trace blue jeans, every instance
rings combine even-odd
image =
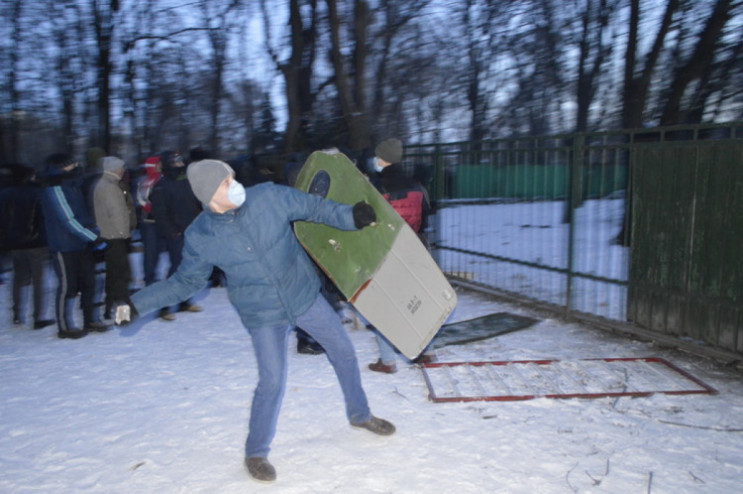
[[[275,434],[278,416],[286,385],[288,337],[294,326],[249,328],[258,366],[259,376],[258,384],[254,392],[249,423],[249,432],[245,447],[245,457],[267,457],[270,450],[270,444]],[[346,414],[350,423],[361,423],[369,420],[371,416],[366,395],[362,387],[359,368],[354,348],[337,314],[319,292],[314,304],[297,319],[296,323],[322,345],[338,379],[345,401]]]
[[[397,355],[396,351],[392,344],[384,337],[380,331],[375,328],[373,329],[378,345],[380,358],[384,364],[389,365],[395,364]],[[420,354],[425,354],[430,352],[433,339],[424,349]],[[407,358],[403,357],[405,360],[409,360]]]
[[[378,345],[380,358],[384,364],[391,365],[395,363],[396,359],[396,352],[394,348],[390,342],[384,337],[380,331],[373,329]]]

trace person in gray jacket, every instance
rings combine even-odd
[[[136,226],[136,216],[131,196],[125,185],[121,180],[125,172],[125,162],[119,158],[114,156],[107,156],[102,159],[103,174],[96,184],[93,190],[93,201],[96,224],[100,231],[100,236],[107,244],[104,255],[106,273],[105,278],[105,306],[104,317],[109,317],[114,301],[126,299],[129,295],[131,279],[131,268],[128,255],[128,250],[131,232]]]
[[[184,300],[205,286],[214,266],[221,268],[226,275],[228,295],[250,335],[258,368],[259,379],[252,401],[248,435],[245,447],[245,464],[251,476],[258,481],[271,482],[276,479],[276,471],[267,458],[275,432],[280,407],[286,385],[288,338],[294,327],[301,327],[323,346],[338,378],[345,401],[346,415],[351,425],[381,435],[392,435],[395,431],[394,424],[372,415],[362,385],[355,350],[336,313],[320,293],[321,282],[312,263],[294,235],[292,223],[299,220],[325,224],[342,230],[356,230],[371,224],[377,219],[373,209],[363,201],[351,206],[327,200],[287,187],[267,182],[246,189],[234,179],[234,172],[225,162],[203,159],[188,166],[188,179],[196,197],[205,205],[204,211],[186,229],[182,261],[174,275],[134,293],[131,300],[116,306],[116,324],[127,323],[132,317]]]

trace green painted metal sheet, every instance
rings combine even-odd
[[[326,197],[345,204],[354,204],[360,201],[365,201],[371,205],[375,211],[378,220],[376,224],[357,231],[341,231],[325,225],[303,222],[297,222],[294,227],[296,235],[302,244],[328,275],[345,297],[351,300],[358,290],[370,279],[389,251],[403,223],[402,219],[356,167],[345,155],[339,152],[318,151],[311,154],[298,174],[295,187],[308,193],[314,177],[325,170],[332,178]]]

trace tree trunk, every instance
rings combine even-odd
[[[628,129],[639,128],[643,126],[644,114],[653,74],[675,14],[679,8],[679,0],[668,0],[662,21],[651,48],[645,58],[645,62],[639,74],[637,60],[638,31],[641,18],[640,5],[640,0],[631,0],[631,5],[629,34],[625,61],[622,120],[623,128]]]
[[[661,117],[661,125],[666,125],[686,123],[684,118],[688,113],[687,109],[682,108],[682,100],[690,84],[694,81],[709,81],[709,76],[714,58],[715,48],[718,44],[725,28],[726,24],[730,21],[733,8],[733,0],[718,0],[700,36],[692,54],[686,63],[676,70],[669,95]]]
[[[346,69],[346,62],[341,53],[340,21],[335,0],[326,0],[328,7],[328,16],[330,24],[331,42],[331,59],[334,70],[335,84],[337,90],[343,117],[349,131],[349,148],[354,151],[360,151],[370,146],[370,134],[368,126],[364,95],[364,64],[366,57],[367,46],[361,44],[365,39],[365,31],[369,21],[369,8],[364,0],[355,0],[355,15],[354,24],[355,28],[354,65],[356,71],[352,78]]]
[[[96,38],[97,54],[96,66],[98,95],[97,102],[97,116],[98,122],[96,139],[93,146],[102,148],[107,152],[111,152],[111,118],[110,111],[111,89],[110,82],[112,70],[111,49],[114,26],[114,16],[119,8],[119,2],[115,0],[109,0],[105,6],[100,6],[99,0],[91,0],[91,6],[94,19],[94,26]]]

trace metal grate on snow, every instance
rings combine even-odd
[[[647,396],[657,393],[670,394],[716,394],[716,390],[690,374],[661,358],[604,358],[606,359],[505,361],[434,363],[423,365],[424,377],[428,386],[430,399],[435,402],[500,401],[527,400],[537,398],[592,398],[628,396],[632,397]]]

